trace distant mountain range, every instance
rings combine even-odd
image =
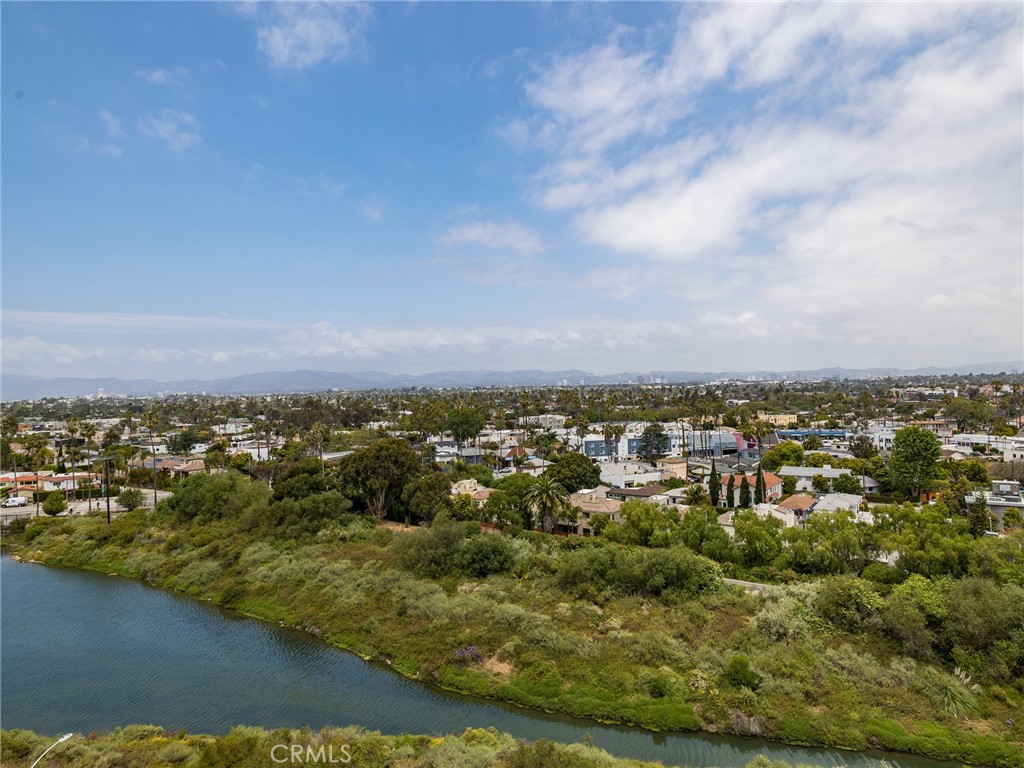
[[[537,386],[567,384],[619,384],[643,382],[697,383],[728,379],[806,380],[821,379],[860,379],[893,376],[935,376],[961,374],[1020,373],[1024,367],[1024,361],[1015,361],[913,369],[879,368],[856,369],[830,368],[812,370],[699,372],[672,371],[628,372],[602,375],[580,370],[450,371],[413,375],[392,374],[380,372],[275,371],[211,380],[158,381],[149,379],[88,378],[46,378],[17,374],[2,373],[0,397],[3,401],[30,400],[48,397],[77,397],[96,394],[102,388],[106,395],[152,396],[159,394],[186,394],[233,395],[317,392],[333,390],[363,390],[381,388],[459,388],[497,386]]]

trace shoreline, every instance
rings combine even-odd
[[[292,623],[251,611],[225,605],[213,597],[204,597],[124,571],[108,571],[111,566],[69,565],[61,561],[50,562],[32,557],[25,557],[18,551],[12,551],[5,541],[2,554],[18,564],[30,564],[128,579],[165,593],[212,606],[220,611],[300,633],[329,648],[356,656],[367,664],[396,673],[409,682],[472,701],[484,702],[514,711],[549,715],[580,723],[590,723],[623,731],[644,733],[653,736],[678,736],[717,737],[729,740],[739,740],[752,744],[763,743],[783,747],[790,746],[825,751],[833,751],[880,760],[902,756],[925,759],[950,765],[964,765],[965,761],[949,757],[872,747],[865,749],[851,749],[821,742],[791,741],[764,736],[730,733],[710,728],[687,730],[658,729],[638,723],[577,715],[558,708],[531,707],[499,696],[470,691],[424,678],[408,671],[380,653],[367,654],[354,647],[316,633],[308,626]],[[965,763],[984,767],[985,763]]]

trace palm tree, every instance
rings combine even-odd
[[[606,449],[606,454],[609,458],[611,455],[611,443],[614,437],[614,425],[610,422],[606,421],[603,426],[603,437]]]
[[[94,439],[98,431],[96,425],[90,422],[86,422],[81,425],[81,433],[85,441],[85,449],[90,450],[95,448]],[[90,477],[88,487],[88,510],[91,514],[92,484],[92,479]]]
[[[571,512],[571,506],[568,493],[564,487],[545,473],[538,478],[537,483],[530,488],[524,495],[524,499],[540,518],[542,529],[547,533],[552,533],[555,528],[556,521]]]
[[[155,448],[155,432],[159,424],[159,417],[155,409],[149,409],[143,415],[141,421],[148,431],[150,444],[150,448],[153,458],[153,505],[155,510],[157,503],[157,468]]]
[[[584,453],[583,446],[584,440],[589,432],[589,422],[585,416],[581,415],[576,418],[575,432],[580,441],[579,448],[579,453]]]
[[[67,419],[65,430],[71,440],[71,445],[69,455],[71,461],[72,471],[72,500],[77,496],[77,480],[75,471],[76,467],[76,462],[79,457],[79,453],[76,443],[76,436],[81,432],[81,422],[79,418],[73,416]]]
[[[614,443],[618,446],[619,443],[626,431],[626,426],[623,424],[616,424],[612,426],[611,432]],[[614,457],[614,463],[618,464],[619,455],[617,450]]]
[[[11,456],[14,469],[14,494],[18,495],[17,464],[17,459],[16,454],[12,446],[12,441],[18,433],[18,427],[19,423],[17,418],[8,414],[0,422],[0,430],[3,440],[7,441]]]
[[[49,450],[47,438],[43,433],[33,433],[25,438],[25,445],[29,458],[32,462],[35,469],[36,483],[36,517],[39,516],[40,495],[39,478],[40,466],[53,456],[53,452]]]
[[[316,447],[318,455],[320,459],[321,467],[321,475],[325,475],[324,457],[324,444],[329,435],[329,431],[327,427],[320,422],[316,422],[309,431],[309,439]]]

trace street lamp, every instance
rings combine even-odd
[[[35,768],[45,755],[48,752],[54,747],[70,739],[75,734],[71,733],[67,733],[47,748],[33,763],[29,768]]]

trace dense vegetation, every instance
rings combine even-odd
[[[278,476],[273,489],[235,474],[192,476],[155,512],[124,513],[108,527],[103,517],[41,519],[16,526],[5,544],[20,557],[135,576],[248,613],[306,629],[341,647],[384,661],[410,677],[526,706],[668,730],[701,729],[763,735],[790,742],[855,748],[878,747],[999,766],[1024,766],[1024,666],[1024,598],[1020,534],[995,542],[964,535],[954,575],[938,520],[903,519],[884,546],[904,545],[896,562],[918,563],[904,571],[860,556],[841,519],[838,530],[816,542],[782,542],[781,551],[795,550],[821,570],[830,562],[846,564],[826,579],[780,587],[758,597],[721,585],[720,566],[710,560],[696,523],[661,541],[562,538],[509,528],[514,534],[483,533],[478,522],[453,520],[446,509],[435,514],[432,527],[399,532],[351,511],[351,503],[314,461],[295,465]],[[734,548],[746,558],[771,543],[755,536],[743,538],[739,524]],[[636,530],[654,532],[639,513]],[[818,564],[822,547],[838,550]]]
[[[67,768],[161,768],[175,766],[182,768],[266,768],[276,758],[282,764],[326,764],[349,765],[360,768],[655,768],[656,764],[616,758],[599,749],[580,745],[561,745],[542,740],[535,743],[521,741],[489,729],[468,729],[460,735],[437,737],[415,735],[387,736],[354,728],[327,728],[320,730],[280,728],[273,730],[239,726],[223,736],[194,735],[183,732],[166,732],[158,726],[132,725],[107,733],[76,736],[50,753],[39,765]],[[54,739],[23,730],[0,731],[0,764],[5,768],[26,768]],[[786,764],[757,759],[747,768],[789,768]],[[296,746],[296,760],[290,760],[292,744]]]

